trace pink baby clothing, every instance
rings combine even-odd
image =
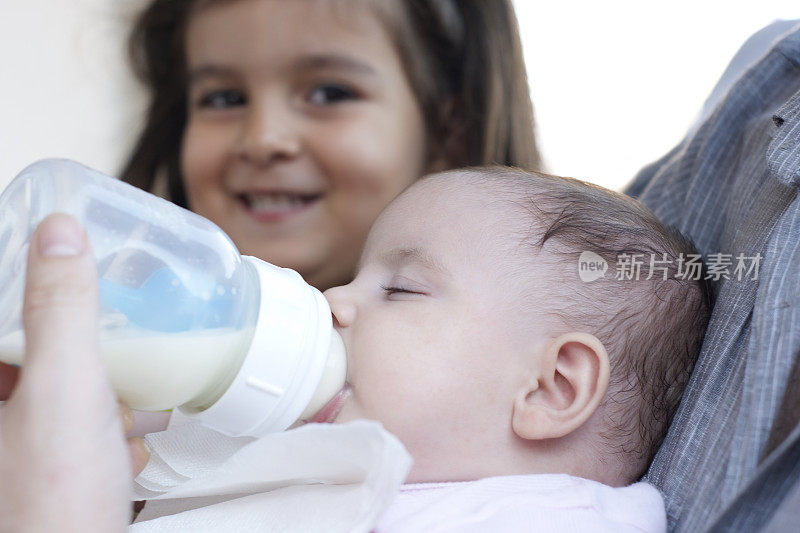
[[[594,481],[561,474],[541,474],[495,477],[466,482],[404,484],[392,504],[382,515],[374,531],[378,533],[419,532],[501,532],[505,533],[524,532],[666,532],[666,515],[662,496],[654,486],[642,481],[626,487],[615,488]]]

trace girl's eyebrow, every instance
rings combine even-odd
[[[188,85],[192,85],[197,83],[205,78],[220,78],[224,77],[227,78],[234,77],[236,74],[234,70],[226,67],[210,64],[212,65],[202,65],[189,71],[188,78]]]
[[[294,63],[294,67],[299,70],[303,70],[334,69],[348,71],[356,74],[377,75],[377,71],[369,64],[351,56],[335,54],[321,54],[305,56],[299,59]]]
[[[305,56],[295,61],[292,65],[293,70],[310,71],[326,69],[340,70],[362,75],[377,76],[377,71],[367,63],[350,56],[334,54],[320,54]],[[205,64],[190,70],[188,76],[188,86],[193,85],[206,78],[228,78],[236,76],[236,70],[223,66],[211,64]]]

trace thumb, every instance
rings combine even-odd
[[[129,477],[131,469],[115,399],[98,346],[98,292],[95,262],[86,234],[74,218],[57,213],[45,219],[34,232],[29,248],[23,319],[26,340],[25,361],[12,396],[0,413],[1,459],[6,459],[0,470],[13,488],[12,496],[6,491],[0,495],[30,523],[47,525],[30,530],[54,531],[59,529],[74,531],[121,531],[128,514]],[[87,501],[93,506],[87,514],[85,507]]]
[[[98,294],[95,263],[85,232],[74,218],[63,214],[55,214],[46,218],[33,234],[29,249],[23,317],[26,341],[25,365],[20,377],[20,388],[29,380],[37,382],[37,394],[41,400],[57,402],[65,398],[58,398],[59,391],[65,389],[54,383],[84,383],[98,375],[97,322]]]

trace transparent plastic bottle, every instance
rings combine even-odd
[[[117,395],[134,409],[154,411],[175,408],[228,435],[260,435],[286,429],[299,419],[310,418],[342,390],[345,380],[345,355],[340,336],[333,330],[330,310],[322,293],[304,282],[298,273],[240,254],[226,234],[210,221],[165,200],[69,160],[50,159],[34,163],[21,172],[0,195],[0,361],[23,366],[24,342],[21,319],[27,252],[31,235],[40,221],[53,212],[69,213],[86,228],[98,268],[100,295],[100,348]]]

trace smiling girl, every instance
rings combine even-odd
[[[134,63],[152,98],[144,130],[122,174],[132,184],[151,190],[162,179],[172,200],[216,222],[235,241],[241,252],[299,271],[308,282],[322,290],[350,281],[370,225],[385,206],[405,188],[426,172],[470,165],[498,163],[534,169],[539,165],[527,82],[513,8],[507,0],[293,0],[156,0],[141,14],[130,40]]]

